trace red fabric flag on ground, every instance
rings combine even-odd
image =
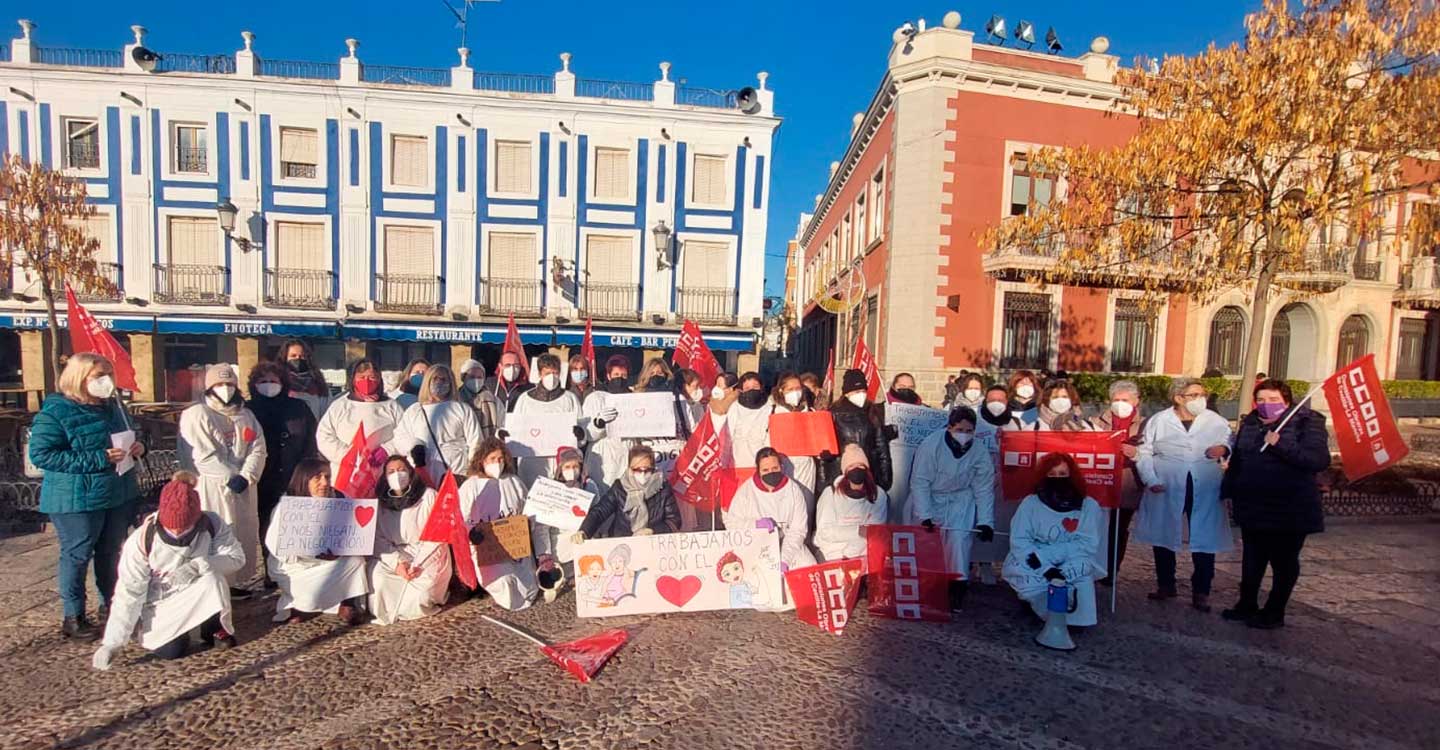
[[[864,572],[864,560],[860,558],[838,560],[788,571],[785,579],[798,617],[803,621],[836,635],[841,635],[858,599],[860,578]]]
[[[66,283],[66,294],[68,313],[68,325],[72,348],[74,353],[89,352],[104,356],[113,366],[115,382],[119,388],[132,391],[138,390],[135,372],[130,355],[118,342],[79,302],[72,288]]]
[[[771,447],[787,456],[818,456],[826,452],[835,455],[839,453],[833,418],[828,411],[808,412],[774,413],[769,418],[768,426]]]
[[[1324,382],[1323,391],[1330,410],[1336,439],[1345,475],[1352,482],[1379,471],[1403,459],[1410,452],[1398,429],[1374,364],[1374,355],[1370,354],[1342,368]]]
[[[878,365],[862,338],[858,338],[856,344],[855,351],[851,366],[851,369],[859,370],[866,376],[868,388],[867,395],[870,402],[874,402],[881,390],[881,383]]]
[[[1123,431],[1102,432],[1001,431],[1000,436],[1000,470],[1004,499],[1017,503],[1034,492],[1040,479],[1035,472],[1041,458],[1048,453],[1067,453],[1075,459],[1081,470],[1089,495],[1103,507],[1118,508],[1124,469],[1123,445],[1126,435]]]
[[[691,369],[699,375],[703,388],[708,392],[714,385],[722,370],[717,360],[705,342],[701,330],[691,321],[685,320],[673,354],[673,362],[675,366]]]
[[[832,347],[829,353],[822,383],[821,390],[821,394],[828,399],[834,396],[832,393],[834,380],[835,358],[835,349]]]
[[[926,530],[923,526],[871,525],[866,527],[869,613],[885,618],[945,622],[950,620],[948,601],[948,582],[942,532]]]
[[[590,387],[599,387],[600,381],[600,376],[596,370],[594,345],[592,331],[592,324],[591,320],[587,318],[584,336],[582,343],[581,354],[586,361],[589,372],[589,383]]]
[[[362,421],[357,428],[349,449],[342,458],[339,470],[332,482],[334,488],[352,498],[367,498],[373,496],[375,486],[379,478],[380,466],[374,459],[375,448],[369,445]]]
[[[510,313],[508,321],[507,331],[501,354],[512,352],[518,356],[522,373],[522,382],[529,381],[529,361],[522,344],[515,321],[513,313]]]
[[[716,507],[727,508],[739,484],[734,470],[731,466],[728,427],[715,430],[712,419],[707,415],[692,434],[677,459],[669,479],[677,498],[693,505],[703,512],[713,512]]]
[[[472,556],[468,533],[461,510],[456,483],[453,473],[447,471],[443,479],[433,508],[421,535],[421,541],[448,543],[454,560],[455,574],[467,587],[474,591],[479,585]]]

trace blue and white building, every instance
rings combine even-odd
[[[98,213],[86,229],[99,240],[103,267],[119,293],[90,293],[89,308],[131,344],[138,369],[154,370],[152,390],[141,397],[165,399],[165,374],[214,361],[245,362],[269,355],[285,336],[310,340],[323,368],[341,368],[346,358],[367,351],[392,370],[414,355],[447,362],[472,356],[493,364],[509,313],[515,315],[527,346],[579,347],[587,318],[593,322],[598,347],[634,355],[673,347],[682,319],[695,320],[730,367],[755,350],[761,322],[771,137],[779,124],[764,75],[725,91],[676,84],[664,62],[657,82],[631,83],[579,78],[567,53],[554,75],[492,74],[472,69],[465,49],[450,69],[365,65],[354,39],[338,62],[266,60],[247,31],[241,51],[222,55],[170,54],[134,26],[132,42],[108,51],[43,47],[32,24],[21,21],[21,35],[0,48],[0,152],[35,160],[84,180]],[[37,282],[9,267],[0,270],[0,349],[39,356],[44,315]],[[24,362],[0,362],[12,379]],[[188,390],[170,374],[171,390]]]

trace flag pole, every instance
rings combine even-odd
[[[1113,521],[1114,534],[1110,545],[1111,567],[1108,573],[1111,583],[1111,615],[1115,614],[1117,606],[1119,523],[1119,507],[1111,509]]]
[[[1274,430],[1277,434],[1290,420],[1298,411],[1300,407],[1311,401],[1314,395],[1323,389],[1324,383],[1330,379],[1328,377],[1320,381],[1320,384],[1314,387],[1298,402],[1294,406]],[[1259,452],[1263,453],[1270,445],[1263,443],[1262,444]]]

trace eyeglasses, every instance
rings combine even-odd
[[[638,468],[632,467],[631,470],[633,473],[640,474],[652,474],[656,473],[656,470],[652,468]]]

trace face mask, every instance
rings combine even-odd
[[[1058,414],[1066,413],[1070,410],[1072,405],[1070,399],[1066,397],[1058,397],[1050,400],[1049,406],[1052,411]]]
[[[451,386],[450,382],[437,380],[437,381],[432,382],[432,388],[431,388],[433,395],[442,398],[447,397],[451,391]]]
[[[996,401],[992,401],[985,404],[985,409],[993,416],[998,417],[1005,413],[1008,409],[1008,405],[1004,402]]]
[[[628,385],[627,387],[628,376],[613,376],[606,381],[605,386],[607,392],[619,394],[628,392]]]
[[[486,475],[493,479],[497,479],[501,477],[504,467],[503,463],[486,463],[484,466],[484,471]]]
[[[1046,477],[1044,481],[1044,490],[1053,497],[1065,498],[1073,494],[1073,486],[1069,477]]]
[[[1276,419],[1283,414],[1288,407],[1283,403],[1259,403],[1256,407],[1263,419],[1270,420]]]
[[[772,488],[778,487],[784,479],[784,473],[778,471],[764,474],[760,477],[763,483]]]
[[[287,365],[290,370],[297,373],[302,373],[307,372],[310,368],[309,363],[303,359],[296,359],[292,360],[288,360]]]
[[[579,476],[579,469],[575,467],[566,467],[562,469],[562,476],[566,482],[574,482],[578,480]]]
[[[950,431],[950,436],[959,446],[963,447],[969,445],[973,439],[973,433],[960,431]]]
[[[547,390],[553,390],[558,387],[559,381],[558,375],[551,373],[542,376],[541,381],[542,386]]]
[[[111,376],[105,375],[96,378],[88,382],[86,388],[88,393],[93,397],[99,399],[106,399],[113,395],[115,389],[115,385]]]
[[[892,392],[897,399],[906,403],[914,403],[919,400],[913,388],[893,388]]]
[[[1207,410],[1207,399],[1203,398],[1194,398],[1186,401],[1184,405],[1187,411],[1193,416],[1198,416]]]
[[[703,390],[699,389],[696,389],[689,391],[688,396],[692,402],[699,403],[703,399],[704,395]]]
[[[864,407],[867,402],[867,395],[863,392],[854,392],[856,393],[847,394],[846,399],[856,407]]]
[[[502,377],[508,382],[513,382],[519,377],[520,369],[517,365],[507,365],[502,368]]]
[[[278,396],[283,389],[281,384],[277,382],[263,382],[256,385],[256,390],[262,397],[271,398]]]
[[[588,379],[588,373],[584,371],[570,371],[570,381],[578,385],[583,385]]]
[[[409,376],[408,382],[411,387],[418,389],[421,385],[423,381],[424,375],[420,373],[416,373]]]
[[[474,393],[479,393],[484,387],[484,378],[470,378],[465,381],[465,388]]]
[[[865,484],[868,477],[868,472],[866,469],[857,467],[846,472],[845,477],[848,482],[853,485],[860,485]]]
[[[720,386],[715,386],[711,391],[711,398],[714,400],[720,400],[724,398],[725,394],[725,389]]]
[[[212,390],[212,395],[220,404],[229,404],[235,395],[235,387],[228,385],[217,385]]]
[[[395,493],[403,493],[407,490],[410,483],[410,474],[406,471],[398,471],[387,475],[386,479],[391,491]]]
[[[963,395],[964,399],[970,402],[978,402],[983,395],[980,389],[971,388],[964,390]]]
[[[1018,398],[1023,400],[1027,400],[1033,397],[1035,392],[1034,386],[1027,384],[1022,384],[1017,387],[1015,393]]]
[[[740,404],[746,408],[755,409],[760,407],[764,404],[766,397],[765,392],[761,390],[752,390],[742,392],[739,397]]]
[[[379,390],[379,381],[369,376],[355,379],[353,385],[354,391],[362,397],[368,398],[376,395]]]
[[[1111,405],[1111,410],[1114,415],[1121,419],[1127,419],[1133,415],[1134,411],[1134,407],[1130,402],[1116,400]]]
[[[630,474],[634,482],[635,482],[639,485],[647,485],[650,481],[656,477],[656,473],[652,470],[644,471],[639,471],[631,470]]]
[[[783,394],[783,398],[786,404],[792,407],[797,406],[801,403],[802,397],[803,394],[799,391],[788,391]]]

